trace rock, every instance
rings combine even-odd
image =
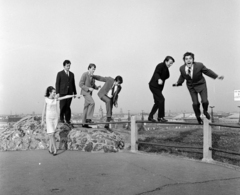
[[[67,125],[60,123],[57,127],[55,135],[57,147],[60,149],[76,150],[90,152],[117,152],[121,149],[123,149],[124,143],[123,136],[118,132],[110,132],[105,129],[91,129],[79,127],[76,127],[72,129]],[[46,132],[46,126],[41,128],[40,124],[40,120],[36,120],[33,116],[29,116],[23,118],[10,127],[3,130],[0,134],[0,151],[19,150],[28,150],[47,149],[49,140],[48,136]]]

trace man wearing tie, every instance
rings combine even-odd
[[[81,96],[82,94],[85,100],[82,120],[82,127],[88,128],[92,128],[86,123],[93,123],[92,119],[93,117],[95,105],[95,103],[92,97],[92,93],[94,89],[98,90],[100,87],[99,85],[98,88],[95,84],[95,81],[92,76],[96,68],[96,65],[91,63],[88,67],[88,71],[84,73],[83,74],[80,80],[79,85],[81,89]]]
[[[186,80],[186,84],[192,99],[193,104],[192,105],[194,112],[199,124],[203,124],[203,122],[200,116],[201,116],[200,105],[198,98],[198,93],[201,97],[201,100],[203,109],[203,113],[209,121],[210,117],[210,116],[208,112],[208,108],[209,104],[207,93],[207,88],[206,81],[202,74],[204,74],[214,79],[219,78],[217,79],[223,80],[225,76],[219,76],[211,70],[205,67],[202,63],[194,61],[194,54],[189,52],[188,52],[184,54],[183,59],[185,63],[185,64],[180,67],[180,76],[177,82],[178,83],[173,84],[173,86],[181,86],[184,81],[185,80]]]
[[[121,76],[117,76],[114,80],[112,77],[103,77],[95,75],[93,75],[93,78],[97,80],[105,83],[101,89],[98,93],[99,98],[106,104],[107,118],[107,122],[110,122],[112,119],[112,113],[113,105],[116,107],[118,107],[118,103],[117,102],[118,98],[118,94],[120,93],[122,87],[121,86],[123,80]],[[105,125],[105,129],[109,129],[109,125]]]
[[[75,95],[77,94],[76,89],[74,75],[70,70],[71,63],[69,60],[65,60],[63,63],[63,68],[65,69],[59,72],[58,72],[56,80],[56,86],[55,84],[56,90],[56,94],[61,97],[67,95]],[[70,98],[60,101],[60,122],[64,123],[64,118],[65,120],[65,122],[73,127],[70,122],[71,118],[71,110],[70,106],[71,104],[72,98]]]

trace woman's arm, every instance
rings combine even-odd
[[[44,102],[44,105],[42,113],[42,117],[41,126],[43,126],[44,121],[44,117],[46,110],[46,102]]]
[[[71,95],[68,95],[61,97],[55,99],[58,101],[65,99],[71,98],[74,97],[78,97],[80,99],[81,96]]]

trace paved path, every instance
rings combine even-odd
[[[50,195],[54,194],[65,195],[145,195],[189,195],[240,195],[240,171],[217,165],[209,164],[197,161],[176,157],[148,154],[134,154],[129,152],[111,153],[90,153],[74,151],[59,151],[63,153],[53,157],[45,150],[39,150],[37,151],[26,151],[0,152],[0,195]]]

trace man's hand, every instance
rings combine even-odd
[[[161,85],[163,84],[163,81],[160,79],[158,79],[158,84]]]
[[[174,83],[172,86],[174,87],[181,86],[183,84]]]
[[[117,109],[118,105],[116,102],[114,105]]]
[[[87,89],[90,91],[91,91],[95,90],[92,88]]]
[[[100,84],[97,88],[98,91],[101,87],[101,86]]]
[[[222,76],[220,76],[216,77],[220,80],[223,80],[224,78],[223,74]]]

